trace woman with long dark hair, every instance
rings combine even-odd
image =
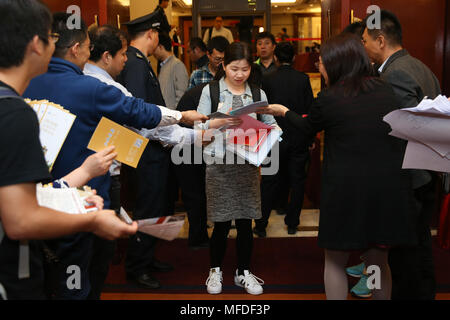
[[[414,205],[409,173],[401,169],[405,145],[403,141],[389,135],[390,126],[382,120],[385,115],[399,107],[392,88],[388,84],[377,78],[371,77],[371,67],[369,59],[359,38],[350,34],[341,34],[327,41],[321,52],[319,67],[328,87],[319,94],[307,117],[303,118],[281,105],[272,105],[262,112],[278,116],[283,116],[302,133],[306,144],[315,133],[325,130],[325,140],[318,245],[325,249],[325,266],[324,277],[327,299],[346,299],[348,292],[348,285],[345,269],[350,253],[357,250],[366,250],[367,266],[374,266],[382,273],[377,273],[373,295],[374,299],[390,299],[391,291],[391,277],[388,261],[388,249],[393,246],[405,246],[414,244],[416,240],[412,221],[416,209]]]
[[[226,156],[222,160],[212,163],[206,160],[206,184],[207,210],[209,219],[215,223],[210,244],[210,267],[209,276],[206,282],[208,294],[219,294],[222,290],[222,273],[221,268],[227,245],[227,238],[233,219],[235,222],[237,233],[236,243],[237,259],[237,268],[234,278],[235,284],[244,288],[248,293],[257,295],[263,293],[263,281],[252,274],[249,270],[253,244],[252,221],[261,217],[261,206],[259,176],[259,168],[250,164],[237,164],[233,154],[225,152],[223,144],[214,144],[219,141],[216,139],[213,144],[205,148],[205,154],[212,157],[213,150],[216,155],[220,152]],[[225,51],[223,69],[217,77],[221,79],[214,84],[218,86],[217,111],[227,113],[231,110],[250,104],[256,100],[255,94],[260,96],[260,100],[267,101],[266,96],[262,90],[249,84],[252,67],[251,55],[248,46],[244,43],[232,43]],[[199,105],[198,112],[207,115],[212,113],[214,97],[211,97],[210,87],[214,83],[210,83],[203,90]],[[240,120],[235,118],[209,120],[202,127],[206,129],[229,127],[239,124]],[[276,126],[276,122],[273,116],[267,115],[262,115],[259,120],[269,125]],[[255,118],[258,116],[254,113],[249,115]],[[234,158],[234,161],[229,161],[230,157]]]

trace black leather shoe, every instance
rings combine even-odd
[[[253,227],[253,233],[256,235],[260,238],[266,238],[267,234],[266,236],[266,230],[260,230],[255,227],[254,229]]]
[[[156,260],[158,259],[153,259],[153,261],[151,265],[150,266],[149,271],[156,272],[166,272],[171,271],[174,269],[173,266],[167,263]]]
[[[288,234],[293,235],[297,233],[297,227],[288,227]]]
[[[140,286],[149,289],[157,289],[161,287],[161,285],[159,281],[150,274],[146,273],[145,273],[138,276],[132,276],[128,275],[128,279],[132,280],[132,281],[137,283]]]

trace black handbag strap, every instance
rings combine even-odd
[[[211,114],[217,111],[220,98],[220,90],[219,81],[215,80],[213,80],[209,82],[209,86],[211,103]],[[252,94],[252,98],[254,102],[257,102],[261,100],[261,92],[259,87],[255,85],[249,83]],[[260,120],[260,116],[258,113],[258,120]]]

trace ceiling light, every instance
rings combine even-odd
[[[271,0],[271,3],[294,3],[297,1],[295,0]]]
[[[294,3],[298,0],[271,0],[272,5],[274,3]],[[181,0],[185,5],[190,6],[192,5],[192,0]]]

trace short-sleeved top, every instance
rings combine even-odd
[[[0,99],[0,187],[26,183],[46,182],[52,179],[43,154],[42,148],[39,138],[39,124],[35,112],[22,100],[14,98]],[[18,273],[19,251],[20,241],[11,240],[5,233],[0,245],[0,281],[6,292],[8,299],[43,299],[43,279],[42,254],[39,241],[29,241],[30,265],[30,277],[19,281]],[[0,88],[7,88],[16,92],[4,83],[0,81]]]

